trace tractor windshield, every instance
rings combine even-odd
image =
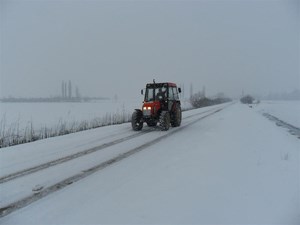
[[[158,101],[164,100],[167,96],[167,91],[166,93],[167,88],[165,87],[147,87],[145,95],[145,102]]]

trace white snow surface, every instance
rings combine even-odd
[[[17,179],[11,182],[0,184],[0,207],[31,194],[32,188],[41,186],[46,187],[57,182],[118,155],[144,143],[148,142],[168,133],[172,133],[156,143],[83,179],[76,182],[0,219],[0,224],[168,224],[300,224],[300,140],[262,115],[263,105],[257,110],[239,103],[226,104],[184,112],[182,124],[183,129],[173,128],[166,132],[156,130],[102,150],[64,163],[49,169]],[[33,166],[134,134],[129,123],[120,125],[110,126],[6,148],[0,150],[0,177]],[[225,106],[223,110],[200,120],[196,120],[206,115],[214,110]],[[292,116],[284,115],[289,121],[293,125]],[[291,110],[293,106],[286,106]]]
[[[300,101],[294,100],[296,101],[263,101],[259,104],[256,105],[256,109],[260,111],[259,112],[263,113],[267,113],[272,115],[284,121],[285,122],[290,124],[296,127],[300,128]]]
[[[75,122],[86,121],[91,121],[96,118],[101,118],[108,114],[114,114],[131,113],[134,108],[138,108],[142,105],[142,101],[132,100],[129,101],[121,100],[116,101],[112,100],[106,100],[91,102],[72,102],[50,103],[4,103],[0,102],[0,122],[3,122],[7,128],[16,124],[21,130],[32,125],[35,130],[38,130],[44,127],[50,128],[54,128],[61,123],[71,124]]]

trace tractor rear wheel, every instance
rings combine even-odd
[[[132,128],[134,131],[138,131],[142,129],[143,127],[143,114],[141,110],[135,110],[132,115],[132,121],[131,119]]]
[[[159,119],[160,125],[160,127],[162,131],[167,131],[169,129],[170,125],[170,115],[168,111],[162,111]]]
[[[182,115],[181,107],[179,106],[177,106],[173,114],[173,118],[171,122],[171,124],[173,127],[177,127],[181,125]]]

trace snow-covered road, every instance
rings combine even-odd
[[[143,224],[147,223],[158,224],[208,224],[274,224],[300,224],[300,140],[250,108],[238,103],[229,106],[217,113],[212,113],[224,106],[217,106],[185,112],[182,125],[185,129],[171,128],[169,132],[152,131],[139,135],[132,131],[129,124],[107,127],[4,149],[1,153],[0,177],[18,171],[91,149],[134,135],[134,137],[107,147],[34,173],[1,184],[1,207],[31,194],[33,188],[37,185],[46,188],[60,181],[96,166],[110,159],[150,142],[157,142],[140,149],[133,154],[92,173],[39,200],[0,219],[0,224]]]
[[[105,167],[113,162],[118,161],[164,138],[198,120],[206,117],[217,112],[227,106],[226,105],[212,107],[208,109],[184,113],[184,121],[181,127],[170,130],[170,132],[163,132],[145,127],[142,132],[135,132],[127,125],[129,124],[114,127],[114,135],[107,135],[106,129],[99,129],[98,137],[94,136],[98,141],[92,140],[93,146],[87,149],[83,148],[84,144],[91,143],[90,139],[86,140],[78,137],[78,139],[73,141],[72,147],[60,145],[56,146],[57,142],[53,139],[54,142],[46,141],[46,144],[37,148],[29,148],[21,150],[25,158],[15,157],[16,148],[6,151],[2,159],[6,158],[1,165],[1,173],[0,182],[2,191],[6,193],[1,200],[1,214],[4,215],[10,211],[28,204],[35,200],[39,199],[39,197],[62,188],[66,185],[74,182],[87,176],[96,171]],[[39,195],[32,190],[39,189]],[[22,185],[22,189],[14,188]],[[58,153],[60,149],[63,153]],[[42,151],[44,153],[41,158]],[[74,146],[75,142],[78,145]]]

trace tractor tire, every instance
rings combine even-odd
[[[159,119],[160,125],[160,127],[162,131],[165,131],[169,130],[170,124],[170,115],[168,111],[162,111]]]
[[[178,105],[173,113],[173,117],[171,123],[172,127],[177,127],[181,125],[182,115],[181,107],[179,106]]]
[[[131,119],[132,128],[134,131],[138,131],[142,129],[143,127],[143,114],[141,110],[135,110],[132,115],[132,121]]]

